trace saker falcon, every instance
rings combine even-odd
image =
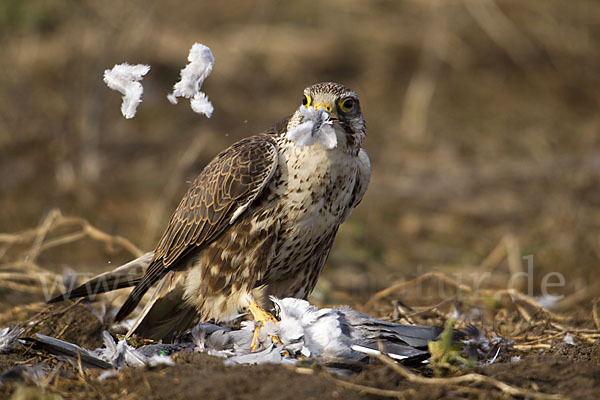
[[[257,288],[262,295],[305,299],[315,286],[339,228],[362,199],[370,179],[370,164],[367,152],[360,146],[367,133],[357,94],[343,85],[329,82],[316,84],[305,89],[299,109],[266,132],[240,140],[216,156],[199,174],[179,204],[157,246],[152,260],[142,276],[125,280],[113,279],[108,286],[106,274],[101,276],[106,281],[99,289],[103,291],[129,286],[135,287],[115,317],[116,322],[122,320],[135,309],[145,293],[158,282],[157,287],[128,335],[135,333],[147,338],[170,340],[201,320],[224,320],[245,308],[251,312],[258,325],[275,319],[258,305]],[[286,134],[301,125],[309,108],[326,112],[334,145],[326,145],[318,140],[311,145],[300,146]],[[56,297],[54,301],[75,297],[89,296],[90,281],[69,293]]]

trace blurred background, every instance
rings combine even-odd
[[[0,15],[0,232],[15,232],[35,227],[55,207],[65,214],[84,218],[105,232],[125,237],[144,250],[152,250],[188,184],[211,158],[234,141],[267,128],[299,107],[304,86],[328,79],[348,85],[359,94],[369,133],[364,144],[372,159],[373,179],[362,203],[341,230],[314,298],[318,301],[363,301],[371,294],[397,280],[434,270],[463,277],[480,266],[496,246],[508,237],[520,256],[533,255],[535,295],[546,272],[562,272],[566,283],[554,292],[575,293],[583,288],[595,294],[600,245],[600,2],[548,0],[378,1],[342,0],[294,2],[282,1],[226,2],[150,1],[108,2],[88,0],[1,0]],[[216,108],[211,120],[192,112],[186,100],[173,107],[166,99],[194,41],[209,45],[217,61],[203,88]],[[130,253],[81,241],[40,254],[39,263],[55,270],[101,271],[132,258]],[[120,113],[121,95],[103,85],[103,71],[121,62],[150,64],[152,68],[143,81],[144,98],[135,118],[127,121]],[[508,277],[510,270],[505,259],[493,267],[494,276]]]

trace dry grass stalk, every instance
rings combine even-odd
[[[429,272],[409,281],[404,282],[400,282],[378,292],[373,295],[365,304],[362,308],[365,310],[370,310],[375,304],[379,300],[404,289],[430,279],[436,279],[455,288],[460,291],[471,293],[474,292],[472,288],[466,285],[460,283],[442,273],[433,271],[435,272]]]
[[[9,309],[0,314],[0,325],[3,325],[10,321],[14,321],[16,316],[20,315],[22,313],[27,313],[31,311],[35,311],[41,313],[47,307],[45,302],[38,302],[34,303],[16,306]]]
[[[0,288],[39,295],[46,295],[45,288],[55,286],[64,292],[64,284],[62,279],[57,279],[59,274],[36,265],[36,260],[42,252],[54,247],[63,246],[85,238],[89,238],[105,244],[110,249],[121,247],[136,257],[144,253],[129,240],[120,236],[108,234],[93,226],[86,219],[74,217],[66,217],[57,209],[52,209],[37,228],[27,230],[14,234],[0,234],[0,255],[5,255],[10,248],[15,245],[24,245],[30,243],[30,247],[25,254],[24,261],[8,262],[0,266],[0,271],[7,271],[0,273]],[[48,236],[59,229],[63,229],[67,227],[77,227],[77,231],[65,234],[55,238],[48,239]],[[45,287],[40,286],[40,282],[45,283]],[[6,311],[10,314],[15,309]],[[0,318],[2,320],[4,313]]]
[[[598,330],[600,330],[600,318],[598,309],[598,305],[600,302],[600,300],[596,300],[594,303],[592,312],[595,325]]]
[[[5,253],[8,248],[16,244],[25,244],[32,241],[31,247],[27,255],[26,260],[27,264],[34,264],[36,258],[41,252],[50,248],[66,244],[88,237],[94,240],[105,243],[110,249],[119,246],[132,254],[133,256],[138,257],[144,253],[141,250],[126,238],[116,235],[111,235],[93,226],[86,219],[75,217],[66,217],[57,209],[52,209],[48,214],[41,224],[36,228],[24,231],[14,234],[0,234],[0,243],[4,243],[2,250]],[[45,241],[47,235],[58,228],[74,225],[81,230],[51,240]]]
[[[468,11],[483,31],[512,58],[515,63],[525,68],[528,64],[528,59],[538,52],[536,48],[528,37],[520,31],[518,27],[509,19],[493,0],[465,0],[464,3]]]
[[[412,77],[406,90],[400,123],[403,134],[415,143],[423,143],[427,141],[427,131],[428,113],[437,84],[438,77],[441,67],[441,58],[445,58],[448,49],[447,28],[447,13],[443,2],[431,1],[430,5],[430,16],[427,24],[422,47],[418,69]]]
[[[373,309],[376,303],[382,299],[426,280],[435,280],[454,287],[466,296],[465,301],[472,304],[487,298],[493,298],[498,299],[502,296],[509,296],[514,306],[521,318],[520,322],[512,323],[512,331],[506,334],[515,342],[512,348],[521,351],[530,351],[540,349],[551,349],[555,340],[560,340],[568,334],[572,335],[581,342],[592,343],[600,336],[600,323],[599,308],[600,300],[594,303],[593,314],[596,329],[582,328],[576,328],[567,324],[570,318],[553,312],[542,306],[534,299],[515,289],[492,289],[476,290],[438,272],[431,272],[422,275],[410,281],[395,284],[376,293],[364,306],[365,310]],[[505,237],[501,242],[492,252],[493,256],[488,256],[487,261],[483,263],[486,268],[493,268],[501,258],[517,251],[518,245]],[[424,313],[431,312],[445,319],[450,318],[450,313],[441,311],[437,308],[451,300],[456,300],[455,296],[435,305],[419,309],[407,316],[412,318]],[[503,308],[496,313],[495,321],[500,322],[510,320],[510,315],[507,309]],[[465,319],[462,323],[468,323]]]
[[[516,344],[512,347],[516,350],[526,351],[530,350],[541,349],[548,349],[552,348],[552,345],[547,343],[540,343],[531,345],[521,344]]]
[[[332,375],[326,374],[325,376],[330,380],[336,384],[340,386],[352,390],[360,392],[358,393],[370,394],[383,397],[402,399],[407,399],[407,396],[414,396],[416,393],[415,389],[408,389],[403,391],[399,391],[383,389],[367,386],[345,381],[334,377]]]
[[[569,317],[562,316],[552,312],[546,308],[542,306],[534,299],[519,291],[515,289],[501,289],[497,290],[492,289],[488,290],[483,290],[480,292],[484,295],[491,295],[495,296],[508,295],[513,301],[517,305],[516,300],[520,301],[530,306],[536,310],[536,311],[541,312],[548,316],[551,320],[556,321],[565,321],[569,319]]]
[[[506,242],[505,238],[501,239],[496,246],[480,264],[478,269],[484,271],[492,271],[495,267],[499,265],[500,263],[506,256],[507,249],[506,248]]]
[[[550,400],[566,399],[561,395],[541,393],[515,387],[490,377],[484,375],[473,373],[454,377],[444,378],[433,378],[425,377],[415,374],[405,367],[397,363],[393,359],[382,353],[373,356],[402,376],[410,382],[425,385],[448,386],[458,386],[462,388],[461,385],[479,383],[490,385],[500,390],[507,395],[525,397],[525,398]]]

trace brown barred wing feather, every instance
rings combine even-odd
[[[131,293],[115,317],[116,322],[124,319],[137,305],[146,291],[171,270],[181,267],[180,263],[191,250],[204,246],[214,240],[241,216],[246,208],[255,200],[270,181],[277,166],[277,146],[272,136],[263,134],[250,137],[237,142],[218,155],[205,167],[184,196],[174,214],[155,251],[154,257],[143,278]]]

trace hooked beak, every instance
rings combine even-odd
[[[334,112],[334,108],[329,104],[325,103],[317,103],[313,106],[315,110],[317,110],[321,108],[325,110],[330,116],[331,117],[331,121],[338,121],[338,119]]]

